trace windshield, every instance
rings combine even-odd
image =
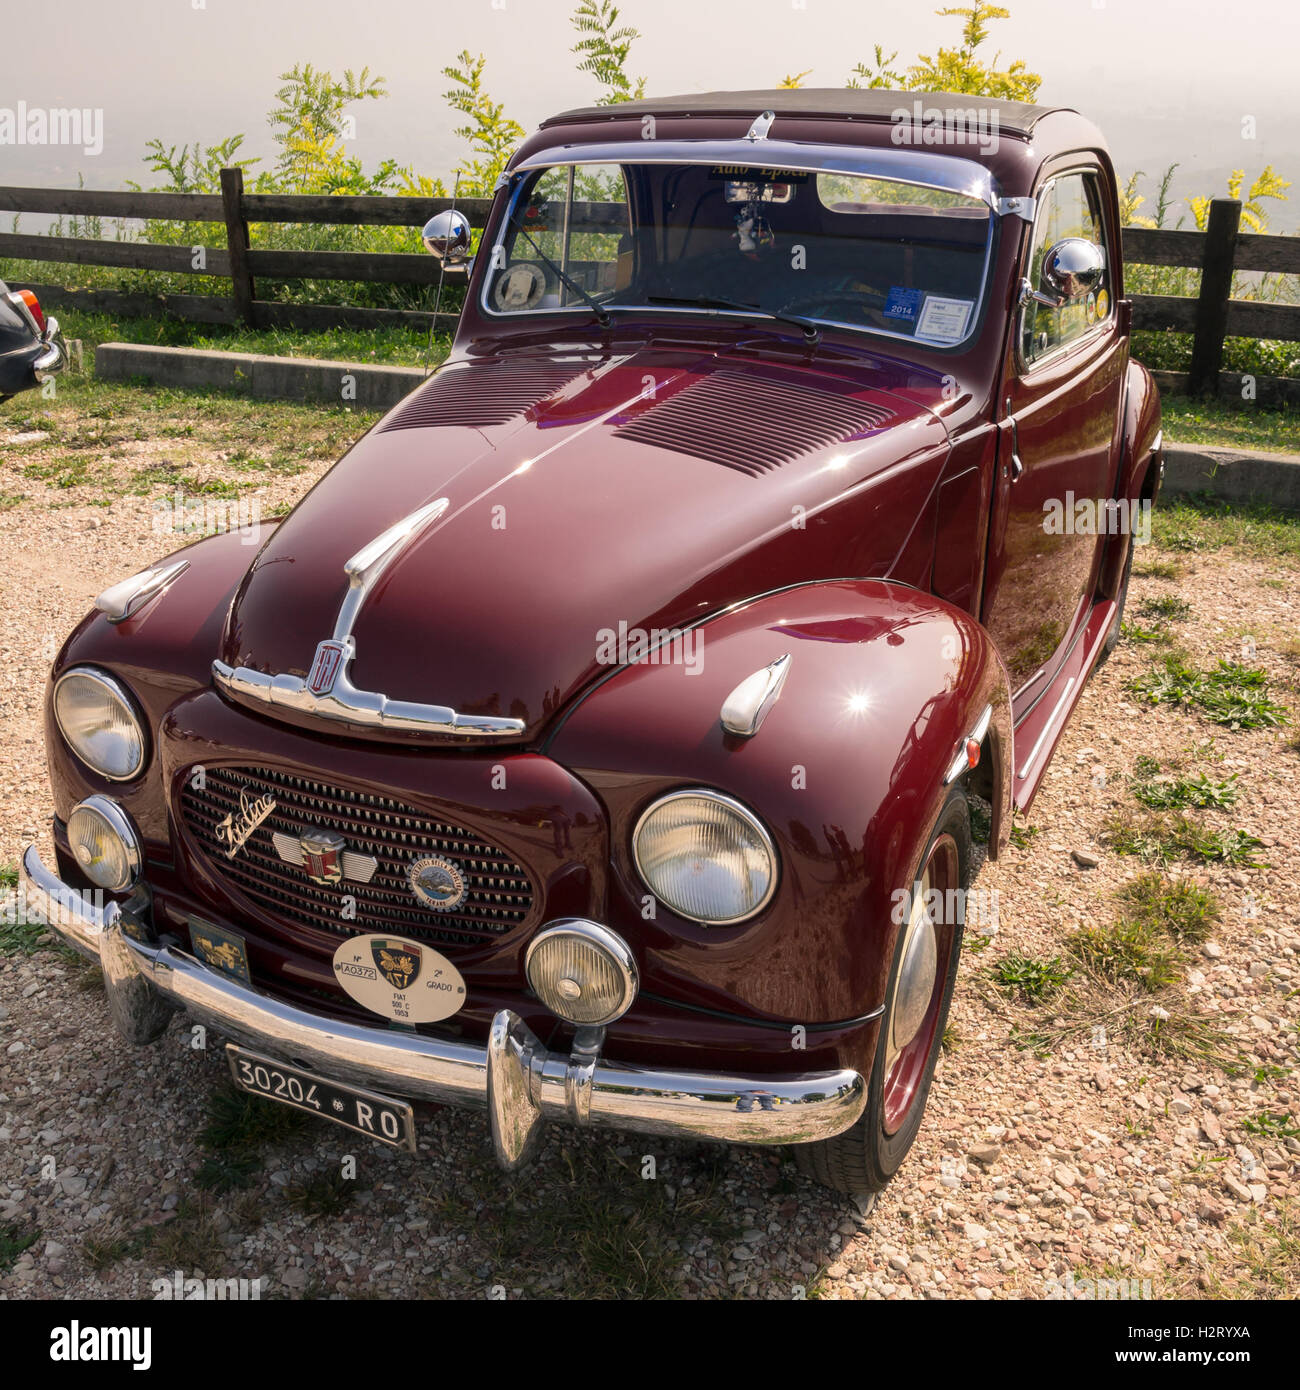
[[[702,164],[569,164],[529,172],[516,189],[492,254],[482,302],[489,313],[509,315],[575,310],[591,314],[647,307],[665,311],[761,314],[912,339],[938,347],[956,347],[976,326],[989,258],[993,217],[988,204],[967,194],[869,175]]]

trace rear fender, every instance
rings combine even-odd
[[[1155,505],[1163,472],[1163,451],[1160,426],[1161,413],[1158,391],[1149,371],[1139,363],[1130,360],[1127,371],[1120,470],[1117,480],[1115,498],[1122,502]],[[1103,560],[1098,587],[1099,598],[1107,600],[1116,598],[1122,581],[1127,552],[1128,535],[1126,531],[1110,537]],[[1135,535],[1149,538],[1149,518],[1140,522]]]

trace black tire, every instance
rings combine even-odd
[[[1130,582],[1135,550],[1135,538],[1131,529],[1128,539],[1125,563],[1118,591],[1116,612],[1095,665],[1100,666],[1105,662],[1117,647],[1121,634],[1121,629]]]
[[[895,985],[901,962],[904,931],[898,931],[886,994],[887,1003],[869,1081],[866,1107],[861,1117],[850,1129],[832,1138],[795,1147],[794,1156],[800,1171],[836,1192],[860,1197],[882,1191],[901,1165],[919,1132],[948,1014],[960,957],[963,924],[953,923],[951,947],[942,985],[938,1016],[921,1077],[902,1125],[891,1135],[885,1124],[885,1054]],[[946,835],[955,842],[960,888],[969,888],[972,844],[967,796],[960,782],[950,790],[921,855],[912,891],[918,893],[923,871],[936,844]]]

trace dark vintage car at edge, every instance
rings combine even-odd
[[[57,319],[45,315],[34,292],[30,290],[13,291],[0,279],[0,401],[37,386],[64,370],[67,365],[67,354]]]
[[[543,123],[509,162],[473,261],[469,223],[453,207],[424,228],[427,247],[470,279],[448,362],[369,431],[286,518],[263,524],[254,550],[236,533],[205,538],[105,592],[56,657],[46,706],[56,864],[25,854],[25,891],[72,945],[101,962],[115,1024],[136,1044],[155,1040],[177,1010],[225,1038],[236,1083],[411,1149],[415,1103],[485,1107],[497,1156],[508,1169],[527,1159],[545,1120],[692,1139],[794,1146],[805,1169],[841,1191],[878,1191],[899,1167],[920,1124],[955,979],[972,858],[969,795],[991,804],[990,856],[1006,847],[1013,807],[1028,807],[1089,674],[1116,638],[1132,554],[1132,531],[1044,527],[1054,502],[1118,506],[1153,499],[1162,468],[1158,399],[1146,370],[1131,361],[1114,172],[1100,133],[1075,111],[922,93],[794,90],[710,94],[572,111]]]

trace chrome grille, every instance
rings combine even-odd
[[[217,876],[275,918],[345,937],[370,931],[392,931],[429,941],[470,945],[495,938],[526,920],[534,904],[533,886],[521,864],[471,831],[390,799],[266,769],[205,767],[201,789],[187,776],[180,798],[181,818]],[[317,885],[298,867],[281,860],[271,837],[277,832],[296,836],[306,827],[323,827],[343,835],[351,852],[373,856],[379,864],[369,884],[347,879],[332,885]],[[406,867],[412,860],[435,854],[454,862],[466,878],[467,898],[455,911],[438,913],[416,900],[407,882]],[[242,792],[251,801],[269,794],[277,806],[232,859],[216,837],[216,825],[230,812],[238,813]],[[345,894],[356,898],[356,918],[344,919],[341,914]]]

